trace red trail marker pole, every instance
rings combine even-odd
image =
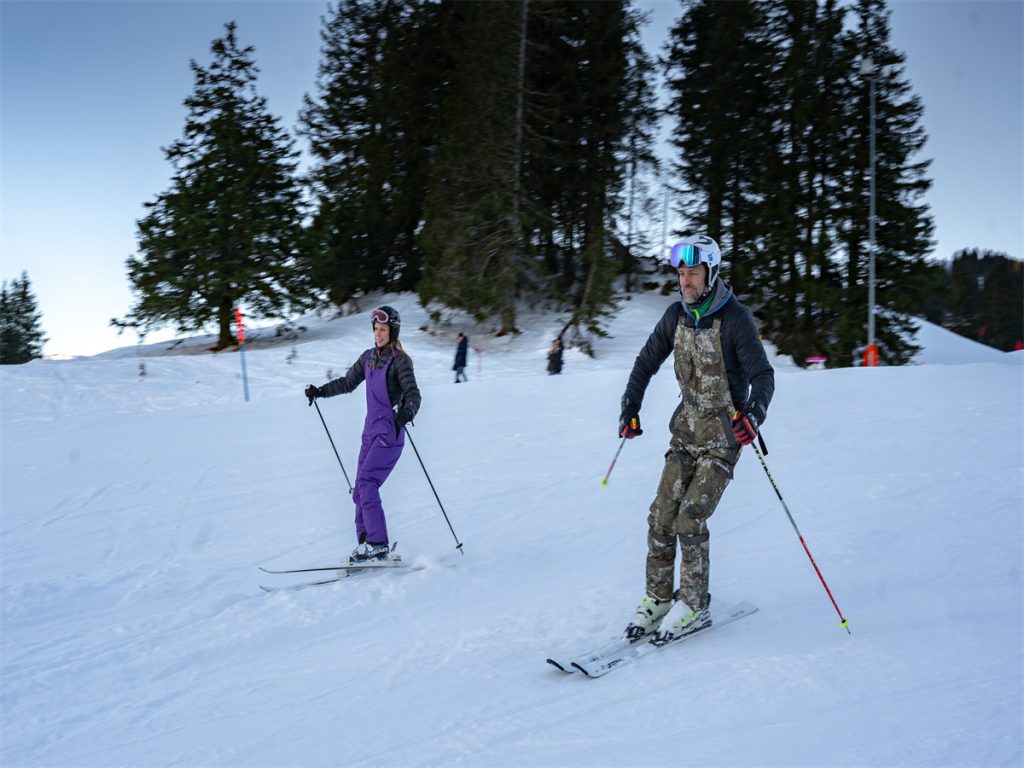
[[[244,398],[247,403],[249,400],[249,391],[245,358],[245,349],[244,328],[242,318],[243,316],[240,308],[236,308],[235,313],[236,322],[243,382]]]

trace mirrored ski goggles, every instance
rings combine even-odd
[[[682,265],[689,267],[694,267],[702,263],[712,264],[713,252],[691,243],[681,242],[673,246],[670,253],[670,261],[672,266],[676,268]]]
[[[389,324],[390,320],[388,313],[380,308],[372,310],[371,317],[373,323]]]

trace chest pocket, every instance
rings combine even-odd
[[[674,343],[674,368],[680,388],[681,401],[673,415],[670,426],[674,443],[678,441],[689,450],[733,449],[736,443],[731,430],[729,418],[732,404],[721,343],[721,318],[715,318],[711,328],[688,328],[681,322],[677,325]]]

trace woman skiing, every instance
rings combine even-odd
[[[355,522],[358,544],[352,555],[353,561],[388,560],[390,553],[388,534],[379,489],[395,467],[404,447],[404,426],[413,420],[421,405],[421,398],[414,374],[412,361],[399,343],[400,315],[393,307],[382,306],[370,312],[375,344],[361,355],[345,375],[320,387],[311,385],[304,390],[311,406],[315,399],[350,393],[366,380],[367,411],[362,434],[353,498],[356,507]]]

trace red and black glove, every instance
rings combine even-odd
[[[732,427],[734,435],[739,442],[743,445],[749,445],[757,436],[757,431],[759,426],[758,421],[751,408],[747,408],[744,413],[737,412],[734,414]]]
[[[643,434],[640,424],[637,409],[631,406],[628,406],[622,410],[619,421],[619,436],[630,439]]]

